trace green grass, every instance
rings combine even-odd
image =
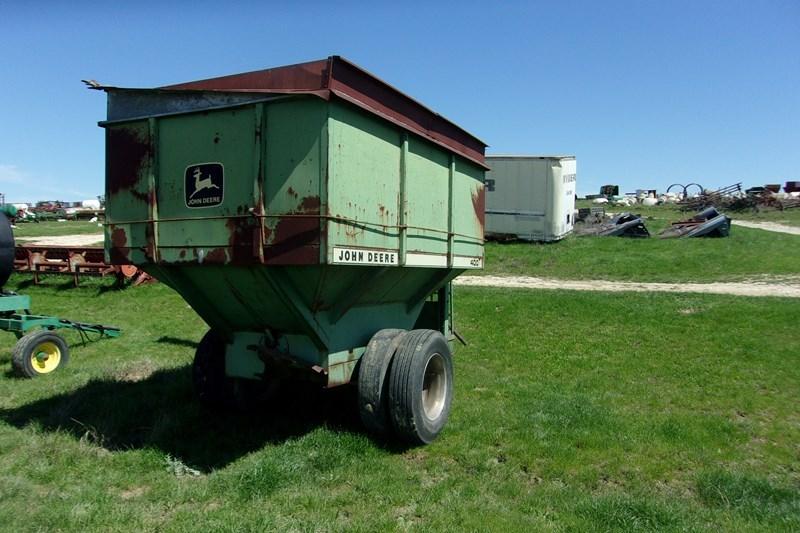
[[[101,241],[103,230],[97,222],[79,221],[70,221],[60,222],[50,221],[37,223],[32,222],[18,223],[14,232],[15,237],[62,236],[60,235],[96,234],[100,236]]]
[[[123,326],[123,337],[74,347],[72,363],[46,379],[23,380],[0,374],[0,523],[8,531],[205,530],[236,531],[248,530],[635,531],[790,531],[800,529],[800,418],[797,407],[800,396],[800,339],[796,334],[800,302],[784,299],[658,294],[618,294],[457,289],[457,325],[471,344],[456,351],[456,397],[450,423],[439,439],[428,447],[407,449],[369,438],[362,432],[350,388],[315,393],[301,387],[255,416],[209,416],[192,399],[189,364],[205,326],[177,295],[161,284],[120,291],[104,290],[104,281],[88,280],[77,290],[51,277],[45,287],[20,287],[34,298],[34,310]],[[0,363],[8,368],[13,336],[0,336]]]
[[[631,239],[612,237],[593,237],[572,235],[558,243],[486,243],[485,270],[469,273],[477,275],[523,275],[563,279],[596,279],[651,282],[688,282],[733,281],[771,277],[797,276],[800,263],[800,236],[734,226],[729,237],[720,239]],[[654,236],[672,221],[686,219],[687,215],[670,206],[633,209],[645,217],[647,227]],[[782,213],[774,211],[766,215],[771,222],[792,211],[800,216],[800,208]],[[608,210],[620,211],[610,206]]]

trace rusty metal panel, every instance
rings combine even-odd
[[[328,117],[327,103],[318,99],[305,97],[275,102],[266,106],[266,131],[264,151],[264,196],[265,208],[264,263],[274,265],[297,264],[316,264],[320,262],[321,232],[326,208],[322,201],[324,178],[327,174],[326,141],[325,133]]]
[[[115,264],[130,264],[143,263],[153,256],[153,250],[147,247],[148,235],[152,229],[148,223],[151,199],[148,184],[148,177],[151,171],[153,156],[150,128],[147,120],[134,123],[117,125],[106,128],[106,210],[115,214],[113,223],[106,224],[105,229],[106,255],[109,262]]]

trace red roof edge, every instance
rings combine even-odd
[[[485,143],[457,125],[353,63],[339,56],[332,56],[327,59],[166,86],[160,89],[173,90],[188,90],[279,93],[284,94],[313,94],[327,100],[333,95],[421,136],[485,168]]]

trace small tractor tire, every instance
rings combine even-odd
[[[12,356],[12,365],[15,372],[21,376],[28,378],[38,377],[53,372],[58,368],[67,364],[69,360],[69,348],[63,337],[49,330],[39,330],[27,334],[20,338],[14,348]]]

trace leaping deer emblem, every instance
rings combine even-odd
[[[193,176],[195,181],[195,191],[191,194],[189,198],[193,198],[196,194],[205,189],[219,189],[220,187],[214,184],[210,176],[202,180],[202,172],[200,167],[196,167],[193,172]]]

